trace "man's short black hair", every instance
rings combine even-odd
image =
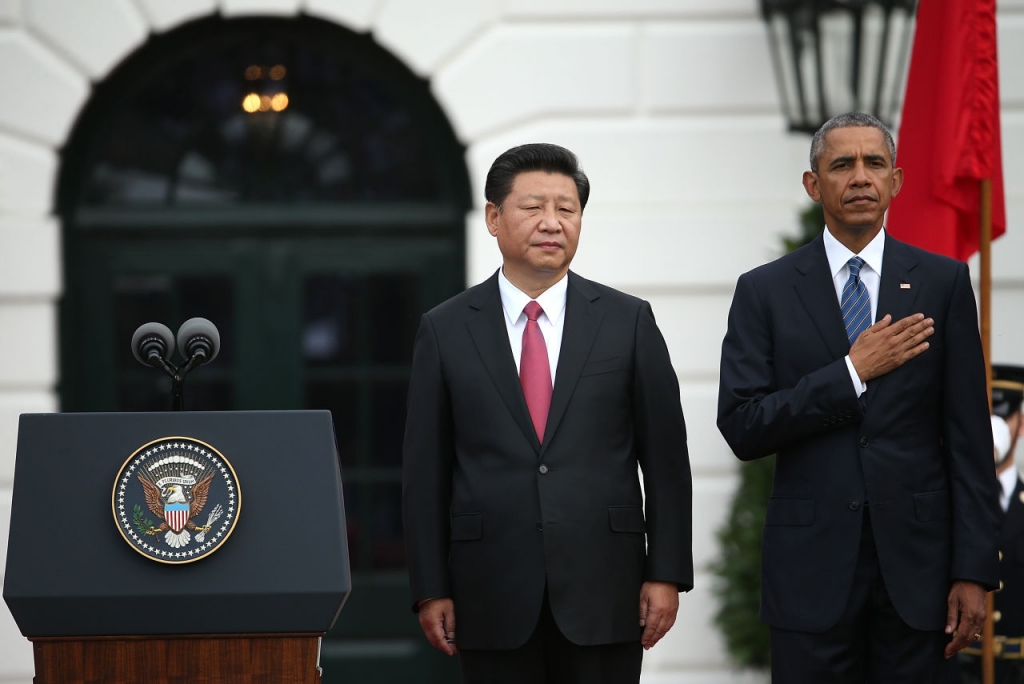
[[[890,161],[895,169],[896,155],[896,148],[892,134],[888,127],[877,118],[869,114],[861,112],[849,112],[835,116],[824,124],[813,136],[810,151],[810,166],[812,172],[817,173],[819,160],[825,148],[825,138],[828,132],[839,128],[860,127],[868,127],[877,129],[882,133],[891,157]]]
[[[547,143],[530,143],[511,148],[499,156],[493,163],[487,175],[485,185],[485,199],[499,208],[511,192],[516,177],[521,173],[535,171],[563,174],[572,178],[576,186],[582,211],[586,206],[590,190],[589,180],[579,164],[578,159],[574,153],[564,147]]]

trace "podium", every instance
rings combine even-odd
[[[27,414],[20,418],[9,543],[3,597],[22,633],[34,644],[35,684],[149,683],[154,684],[312,684],[320,681],[319,639],[333,625],[351,589],[340,465],[329,411],[266,411],[262,412]],[[208,494],[186,471],[204,460],[195,453],[216,453],[213,466],[232,477],[209,486],[210,510],[194,517],[187,530],[172,521],[173,496],[197,506]],[[135,507],[135,518],[118,509],[119,486],[134,487],[142,472],[172,470],[158,481],[167,501]],[[215,497],[229,492],[219,519],[209,526]],[[172,548],[169,533],[177,530],[188,540]],[[168,482],[179,483],[179,495]]]

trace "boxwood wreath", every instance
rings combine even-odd
[[[740,465],[740,484],[733,496],[728,517],[724,525],[716,532],[721,554],[709,567],[714,577],[713,591],[720,602],[714,621],[723,634],[728,655],[739,666],[761,669],[770,666],[769,628],[759,620],[761,541],[767,503],[772,485],[775,457],[771,456]],[[820,204],[815,204],[800,214],[801,236],[783,238],[786,251],[790,252],[814,240],[822,230],[824,219]]]

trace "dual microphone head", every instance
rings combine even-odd
[[[170,357],[177,342],[177,348],[187,365],[193,367],[212,361],[219,353],[220,345],[220,335],[215,325],[205,318],[195,317],[184,322],[179,329],[176,338],[166,325],[156,322],[148,322],[138,327],[133,335],[131,344],[134,357],[143,365],[162,367],[170,362]]]
[[[131,345],[133,354],[140,363],[163,370],[172,379],[171,390],[171,410],[184,410],[183,382],[185,378],[192,369],[213,360],[220,350],[220,335],[215,325],[205,318],[197,317],[185,321],[178,330],[176,339],[167,326],[156,322],[146,323],[138,327],[133,335]],[[175,342],[184,362],[176,367],[170,360],[172,353],[175,348]]]

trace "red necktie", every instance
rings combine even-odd
[[[544,311],[536,301],[530,301],[524,309],[527,319],[522,339],[522,350],[520,364],[520,379],[525,398],[539,441],[543,442],[545,428],[551,402],[552,388],[550,365],[544,338],[537,321],[538,317]]]

